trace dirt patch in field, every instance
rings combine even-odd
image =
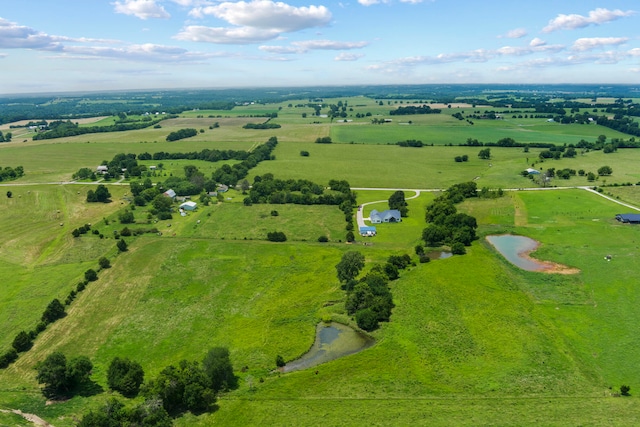
[[[36,415],[27,413],[23,413],[22,411],[18,410],[0,410],[0,412],[13,413],[22,417],[37,426],[44,427],[54,427],[53,425],[47,422]]]

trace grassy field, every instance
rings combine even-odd
[[[408,201],[409,216],[397,224],[380,224],[377,237],[346,245],[344,215],[335,206],[243,205],[243,193],[231,189],[221,201],[166,221],[147,221],[146,208],[137,207],[133,229],[156,227],[160,232],[127,239],[130,251],[118,254],[112,235],[124,227],[116,218],[126,204],[127,185],[109,185],[113,202],[105,204],[86,204],[86,192],[96,184],[47,185],[42,183],[68,180],[79,167],[92,167],[120,152],[193,151],[205,148],[249,149],[275,135],[279,137],[274,159],[253,168],[249,178],[269,172],[282,179],[307,179],[326,185],[330,179],[347,179],[353,187],[385,188],[390,190],[357,190],[358,203],[379,202],[365,207],[365,217],[372,209],[385,210],[393,188],[436,189],[472,179],[480,186],[517,189],[537,186],[518,172],[536,162],[538,150],[491,148],[492,160],[479,160],[476,147],[445,146],[444,137],[469,138],[495,140],[522,131],[522,141],[571,141],[619,136],[601,127],[533,123],[532,119],[469,126],[450,117],[456,108],[439,117],[412,117],[413,125],[371,125],[368,118],[352,123],[312,123],[300,113],[314,110],[287,104],[251,105],[229,112],[195,111],[163,123],[162,128],[115,134],[100,134],[55,140],[0,145],[1,165],[25,166],[26,176],[9,187],[14,197],[0,197],[0,221],[4,228],[0,252],[0,277],[8,278],[0,291],[0,352],[7,350],[18,331],[33,329],[50,299],[64,297],[102,255],[113,262],[67,309],[67,315],[40,334],[31,349],[0,374],[0,408],[36,413],[57,427],[73,426],[83,414],[114,396],[107,388],[106,369],[115,355],[140,361],[148,378],[181,359],[198,360],[213,346],[228,346],[240,386],[218,398],[217,410],[207,415],[186,414],[176,420],[176,426],[251,425],[627,425],[640,421],[636,392],[640,384],[640,372],[635,367],[640,353],[639,270],[635,259],[640,239],[640,228],[615,222],[614,215],[630,210],[586,190],[508,191],[501,199],[464,201],[457,208],[478,218],[480,238],[464,254],[420,265],[414,252],[424,226],[424,209],[439,193],[426,191]],[[410,254],[416,263],[391,284],[395,306],[391,320],[372,333],[377,343],[364,351],[310,369],[284,374],[274,371],[276,354],[292,361],[311,348],[317,323],[328,318],[351,324],[334,268],[343,253],[354,250],[364,253],[367,269],[391,255]],[[35,380],[34,365],[56,349],[70,356],[85,355],[93,360],[96,392],[48,406]],[[638,182],[639,150],[621,150],[616,153],[588,152],[573,158],[536,163],[536,168],[571,168],[594,172],[602,165],[612,166],[614,173],[591,184],[583,177],[551,181],[554,187]],[[486,242],[483,236],[506,233],[523,234],[542,243],[532,257],[577,268],[580,273],[568,275],[525,272],[511,265]],[[409,149],[385,144],[387,138],[412,139],[407,129],[429,130],[435,146]],[[275,110],[283,127],[267,134],[240,129],[243,124]],[[179,175],[186,164],[194,164],[208,176],[223,163],[164,161],[162,175]],[[628,203],[640,203],[638,186],[605,186],[603,192]],[[206,130],[192,138],[168,144],[161,135],[187,126]],[[382,115],[389,107],[364,98],[348,100],[353,109]],[[70,231],[88,222],[107,238],[89,234],[73,239]],[[30,425],[15,414],[0,412],[0,425]],[[284,231],[287,243],[266,242],[268,231]],[[632,398],[614,397],[623,383],[631,386]],[[329,135],[339,144],[314,144],[315,137]],[[454,156],[468,154],[469,162],[454,163]],[[318,243],[318,236],[329,236],[329,243]],[[353,145],[349,135],[360,135]]]

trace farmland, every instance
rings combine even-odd
[[[638,364],[640,326],[637,251],[640,227],[616,222],[615,214],[631,210],[580,187],[593,187],[619,201],[639,205],[640,148],[582,149],[575,157],[539,158],[544,143],[562,146],[599,139],[629,141],[631,136],[596,124],[562,124],[542,118],[513,118],[530,112],[517,110],[498,120],[476,119],[472,125],[452,115],[491,108],[454,104],[440,114],[393,116],[393,121],[374,125],[372,118],[389,118],[389,109],[409,102],[357,96],[322,100],[326,104],[348,105],[345,121],[315,114],[307,99],[239,105],[230,110],[188,110],[154,128],[31,141],[29,131],[0,146],[0,165],[24,167],[25,177],[1,183],[0,220],[3,226],[0,254],[0,354],[10,348],[17,333],[33,329],[51,299],[64,299],[101,256],[112,261],[66,308],[66,315],[39,333],[31,348],[0,373],[0,408],[36,414],[57,427],[75,425],[82,416],[116,396],[129,406],[144,399],[125,399],[107,388],[107,369],[113,357],[126,357],[141,363],[147,380],[182,360],[201,360],[212,346],[228,347],[239,386],[218,396],[215,411],[183,414],[173,421],[177,426],[236,425],[524,425],[623,425],[640,421],[636,392],[640,387]],[[281,180],[308,180],[325,188],[331,180],[348,180],[359,204],[382,201],[365,207],[365,218],[372,209],[383,210],[395,189],[405,189],[409,213],[400,224],[378,224],[378,235],[346,244],[345,217],[336,205],[248,204],[241,188],[231,188],[206,205],[194,195],[198,210],[158,222],[146,206],[133,206],[128,177],[96,182],[70,182],[78,168],[94,168],[119,153],[182,153],[206,150],[253,150],[274,135],[279,142],[271,156],[248,171],[248,182],[270,174]],[[369,333],[377,341],[370,349],[313,368],[284,374],[274,369],[277,354],[291,362],[311,348],[317,323],[332,320],[358,327],[345,308],[345,292],[336,276],[336,264],[350,250],[365,255],[365,272],[394,255],[410,254],[414,263],[390,283],[394,306],[390,321]],[[425,227],[425,208],[449,186],[471,181],[482,187],[507,190],[502,198],[470,198],[455,206],[478,220],[478,237],[463,255],[419,264],[415,251]],[[92,359],[94,391],[48,405],[35,378],[35,365],[54,351]],[[510,264],[485,241],[486,234],[523,234],[542,243],[532,257],[571,266],[580,272],[566,275],[523,271]],[[185,174],[185,166],[195,166],[205,177],[238,160],[163,159],[161,168],[147,174],[154,185]],[[586,173],[544,182],[522,176],[524,168],[595,172],[607,164],[614,172],[589,181]],[[111,191],[111,203],[86,203],[86,195],[99,182]],[[530,147],[461,146],[470,138],[493,143],[507,137]],[[133,230],[154,228],[154,232],[126,238],[128,251],[118,251],[116,238],[125,226]],[[242,129],[244,123],[261,123],[273,112],[280,129]],[[185,128],[198,129],[197,136],[167,143],[166,134]],[[0,412],[0,425],[30,425],[13,413]],[[269,242],[267,232],[284,231],[286,242]],[[121,224],[119,218],[126,209],[134,214],[135,224]],[[72,230],[90,223],[92,232],[73,238]],[[397,141],[422,140],[423,147],[399,147]],[[631,385],[631,397],[619,396],[620,385]],[[482,147],[492,150],[489,160],[477,156]],[[142,160],[142,166],[158,166],[159,160]],[[333,143],[323,144],[314,141],[329,136]],[[91,124],[114,124],[110,117]],[[466,154],[468,162],[453,161]]]

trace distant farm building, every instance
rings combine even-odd
[[[377,234],[376,227],[374,226],[363,226],[359,227],[359,232],[361,236],[369,237],[370,236],[374,236]]]
[[[540,174],[541,172],[535,169],[531,168],[527,168],[526,171],[529,174]]]
[[[174,190],[170,189],[163,193],[164,196],[169,197],[173,199],[176,197],[176,194]]]
[[[219,186],[218,184],[217,192],[220,193],[228,192],[229,188],[227,185],[221,184]]]
[[[98,173],[105,174],[108,172],[108,166],[104,165],[101,165],[97,167],[96,170]]]
[[[374,209],[369,215],[371,223],[375,224],[384,223],[390,223],[401,222],[401,214],[399,210],[387,210],[380,212]]]
[[[615,217],[617,220],[623,223],[636,224],[640,224],[640,214],[617,214]]]
[[[196,208],[197,207],[197,203],[192,201],[186,201],[179,206],[180,208],[186,211],[194,211]]]

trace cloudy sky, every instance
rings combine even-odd
[[[4,0],[0,8],[0,94],[69,91],[163,88],[198,88],[383,84],[464,83],[640,83],[640,3],[636,0],[491,1],[469,0],[289,0],[281,1],[261,0],[229,1],[189,0]]]

